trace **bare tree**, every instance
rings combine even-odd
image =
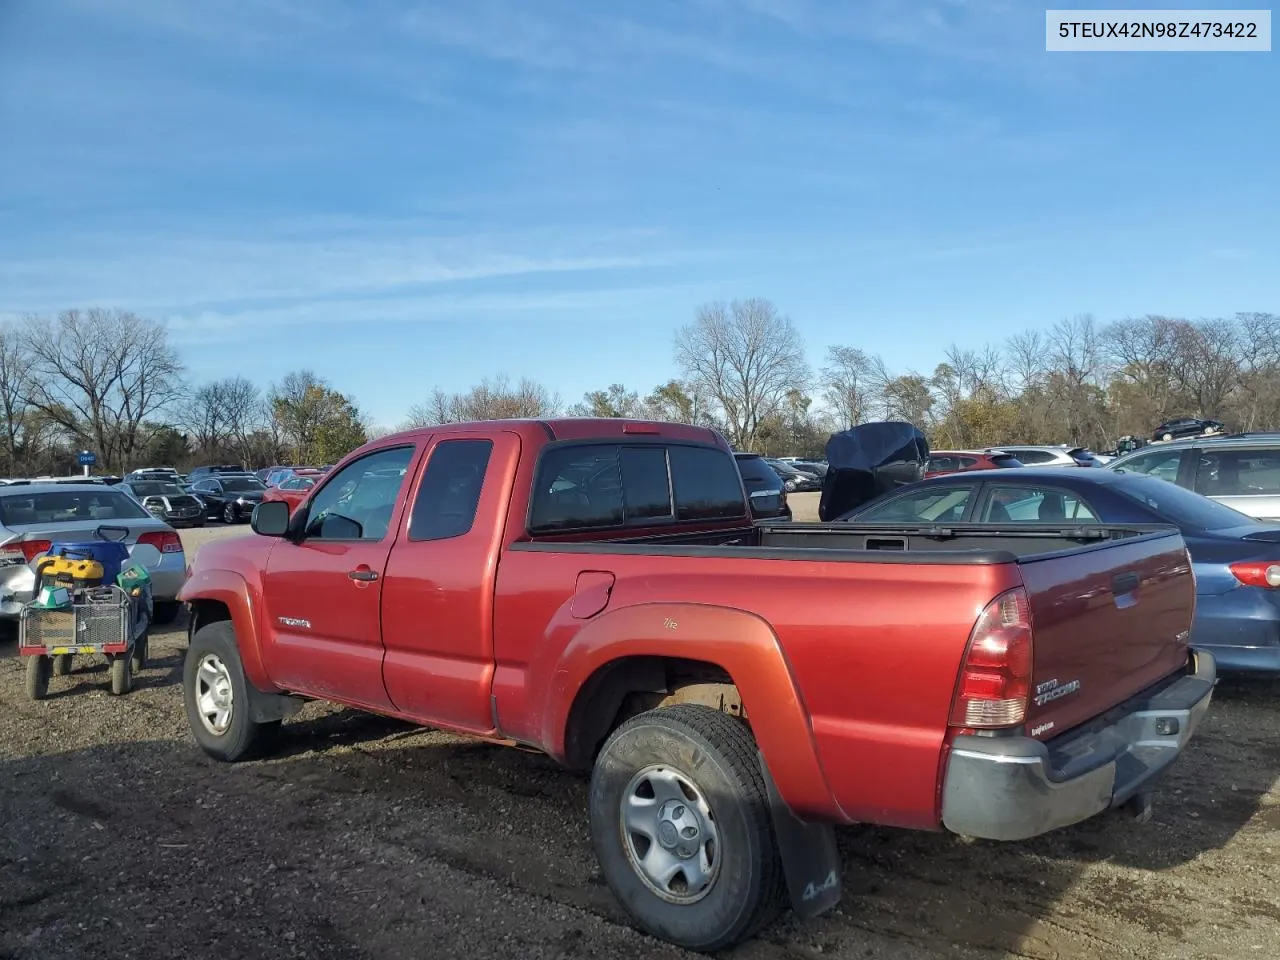
[[[166,327],[128,312],[95,308],[63,311],[52,323],[43,318],[29,318],[24,330],[31,356],[25,399],[68,430],[94,446],[104,465],[122,468],[129,465],[144,440],[145,426],[175,398],[183,365],[168,343]]]
[[[805,389],[809,377],[802,340],[791,319],[780,314],[770,301],[757,298],[723,303],[710,303],[699,308],[694,323],[680,329],[675,338],[675,360],[690,381],[699,384],[713,397],[720,408],[731,443],[744,450],[754,445],[761,422],[778,412],[789,389]]]
[[[551,417],[559,412],[561,402],[559,397],[541,384],[528,378],[523,378],[513,387],[508,375],[500,374],[492,379],[486,378],[465,393],[450,394],[437,388],[427,402],[410,408],[408,422],[410,427],[452,422]]]
[[[827,361],[821,372],[821,379],[824,389],[823,398],[838,424],[840,430],[850,428],[865,421],[869,416],[874,396],[873,360],[862,350],[845,346],[830,346],[827,351]]]
[[[0,328],[0,415],[4,420],[4,450],[9,470],[14,473],[18,472],[19,446],[27,411],[27,404],[24,398],[27,391],[26,382],[29,354],[20,332],[11,325]]]

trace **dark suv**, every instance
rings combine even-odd
[[[226,464],[222,465],[205,465],[194,467],[188,475],[188,482],[194,482],[198,480],[224,474],[242,475],[248,473],[243,466],[235,464]]]
[[[759,453],[735,453],[734,455],[748,495],[754,519],[791,520],[792,516],[782,478]]]

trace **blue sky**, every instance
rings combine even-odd
[[[899,368],[931,369],[951,340],[975,346],[1086,311],[1103,320],[1150,312],[1193,317],[1280,309],[1280,116],[1277,54],[1046,54],[1044,6],[1015,0],[647,0],[643,3],[596,0],[255,0],[216,2],[0,0],[0,316],[109,304],[167,320],[195,381],[239,372],[263,383],[304,365],[324,375],[387,426],[437,386],[458,391],[495,372],[538,378],[569,400],[615,381],[646,390],[672,376],[671,335],[706,300],[766,296],[797,321],[815,367],[828,344],[858,345]]]

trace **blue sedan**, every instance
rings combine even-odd
[[[1165,523],[1178,527],[1187,543],[1195,571],[1197,600],[1192,643],[1213,653],[1221,672],[1280,673],[1280,525],[1258,523],[1244,514],[1159,478],[1111,471],[1025,468],[1014,471],[997,470],[944,475],[905,486],[865,503],[837,519],[862,523],[1046,525],[1057,527],[1105,523]]]

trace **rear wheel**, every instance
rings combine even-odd
[[[149,643],[149,635],[145,633],[135,641],[135,645],[132,654],[132,667],[134,674],[139,673],[146,668],[148,663]]]
[[[118,696],[128,694],[133,686],[133,657],[129,654],[117,654],[112,657],[110,665],[110,683],[111,693]]]
[[[250,714],[248,681],[244,674],[231,622],[219,621],[200,628],[193,636],[184,661],[184,699],[190,728],[196,741],[205,752],[216,759],[231,762],[249,758],[265,751],[280,728],[281,721],[254,722]]]
[[[1165,441],[1172,441],[1174,438],[1172,433],[1166,433],[1161,437]]]
[[[688,704],[646,712],[626,722],[609,737],[597,758],[591,782],[589,809],[593,845],[607,883],[629,914],[647,933],[694,951],[716,951],[749,938],[776,915],[782,904],[784,879],[754,739],[744,723],[712,708]]]
[[[28,656],[26,667],[26,691],[29,698],[33,700],[42,700],[47,696],[50,678],[52,671],[52,662],[49,656]]]
[[[53,657],[52,668],[52,672],[53,676],[64,676],[69,675],[72,671],[72,654],[60,654]]]

